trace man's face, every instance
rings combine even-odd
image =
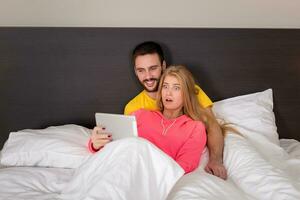
[[[159,81],[163,71],[165,69],[166,65],[165,64],[165,60],[162,65],[161,63],[158,54],[154,53],[153,54],[149,54],[137,56],[135,60],[135,73],[137,76],[140,82],[143,86],[146,91],[149,92],[157,92]]]

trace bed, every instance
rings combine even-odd
[[[3,147],[1,153],[0,186],[0,199],[166,199],[170,200],[185,199],[300,199],[300,136],[298,128],[300,109],[300,29],[216,29],[150,28],[70,28],[0,27],[0,142]],[[192,71],[201,87],[215,103],[214,112],[220,123],[229,122],[242,133],[242,136],[230,133],[225,137],[224,162],[230,176],[226,182],[204,172],[203,168],[208,159],[208,151],[204,150],[199,167],[192,173],[182,176],[182,172],[174,162],[163,155],[149,143],[132,138],[125,141],[117,141],[106,148],[102,155],[95,158],[87,152],[86,145],[90,132],[95,123],[94,114],[98,112],[122,113],[125,103],[137,94],[141,89],[135,77],[130,60],[130,52],[135,45],[145,40],[152,40],[161,43],[167,55],[167,64],[184,64]],[[117,155],[122,153],[124,161],[112,162],[102,170],[109,173],[94,173],[95,170],[104,166],[98,165],[113,152]],[[129,162],[139,160],[133,169],[124,164],[130,156]],[[140,179],[128,178],[133,171]],[[123,170],[117,170],[111,166],[123,165]],[[140,156],[141,151],[147,157]]]

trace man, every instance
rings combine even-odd
[[[166,64],[163,51],[160,45],[154,42],[145,42],[136,46],[132,54],[132,61],[134,65],[135,73],[139,81],[143,86],[144,90],[140,93],[128,103],[125,107],[124,114],[129,114],[137,110],[142,108],[150,110],[157,110],[156,99],[157,91],[159,83],[160,78],[163,72],[166,68]],[[206,126],[208,139],[207,144],[209,151],[210,158],[205,170],[209,173],[219,177],[223,179],[227,179],[227,173],[225,168],[223,164],[223,152],[224,140],[221,129],[215,118],[211,108],[213,104],[206,94],[202,91],[200,87],[196,85],[195,87],[198,87],[199,91],[198,98],[200,104],[204,107],[206,111],[212,118]]]

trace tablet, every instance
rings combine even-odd
[[[97,125],[100,125],[105,127],[107,132],[111,132],[113,140],[116,140],[128,137],[134,137],[138,136],[137,129],[137,125],[135,116],[118,114],[104,113],[96,113],[95,116]]]

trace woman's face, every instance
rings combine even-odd
[[[165,109],[177,111],[181,111],[181,110],[183,106],[183,95],[182,86],[178,80],[175,76],[167,75],[164,80],[162,86],[162,101]]]

